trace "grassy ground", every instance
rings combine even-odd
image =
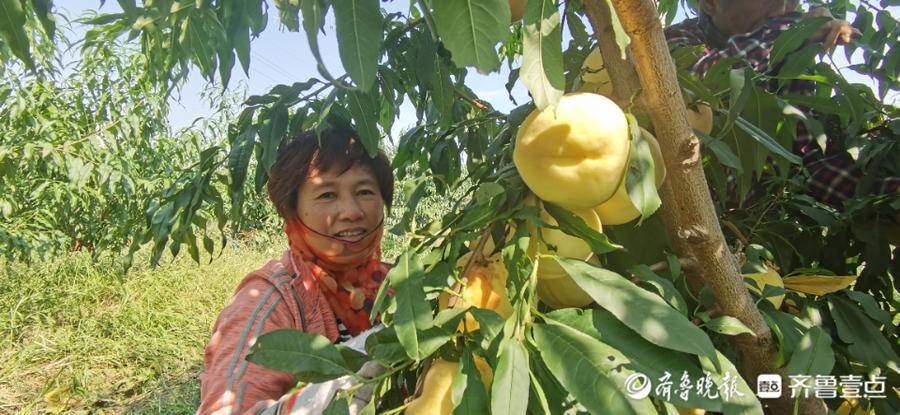
[[[148,269],[146,257],[137,257],[131,273],[122,276],[117,258],[101,258],[95,264],[85,252],[63,255],[41,264],[0,263],[0,413],[146,413],[185,414],[194,413],[199,397],[197,377],[202,369],[203,350],[216,317],[244,275],[279,254],[284,241],[257,236],[254,242],[226,248],[224,254],[209,264],[196,265],[186,254],[157,268]]]

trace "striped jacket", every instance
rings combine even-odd
[[[247,275],[240,283],[233,297],[220,314],[213,328],[213,335],[205,350],[205,372],[200,376],[201,384],[199,414],[256,414],[273,405],[296,384],[296,379],[290,374],[270,369],[248,362],[244,357],[260,335],[276,329],[291,328],[322,335],[334,342],[342,340],[338,321],[326,300],[314,282],[299,278],[290,261],[290,251],[286,251],[281,259],[270,261],[261,268]]]

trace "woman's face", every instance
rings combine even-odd
[[[308,179],[299,189],[297,204],[298,215],[305,225],[316,232],[349,241],[356,241],[373,230],[382,222],[384,205],[376,178],[367,168],[355,165],[341,174],[331,171],[319,172],[311,171]]]

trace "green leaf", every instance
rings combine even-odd
[[[730,130],[733,127],[735,120],[744,110],[746,103],[755,87],[752,81],[752,69],[746,68],[742,70],[738,69],[732,69],[728,70],[729,99],[729,106],[725,125],[720,129],[723,133]],[[721,65],[721,61],[715,65]]]
[[[288,110],[286,106],[282,105],[275,105],[263,114],[268,117],[261,121],[262,124],[258,131],[260,140],[261,151],[261,155],[257,169],[261,169],[267,176],[275,162],[277,157],[277,151],[285,135],[288,121]],[[262,183],[257,180],[257,189],[261,189]]]
[[[621,59],[626,59],[626,56],[625,52],[630,43],[630,38],[623,28],[611,0],[605,0],[608,8],[611,12],[611,17],[613,30],[615,37],[616,43],[620,52]]]
[[[700,139],[704,146],[713,152],[719,162],[724,165],[732,168],[736,170],[736,172],[741,173],[743,169],[740,161],[728,145],[721,140],[698,130],[694,130],[695,135]]]
[[[404,185],[404,196],[408,206],[416,206],[419,202],[421,198],[425,195],[427,182],[426,180],[408,180]],[[404,235],[407,231],[413,230],[410,227],[416,215],[416,209],[406,209],[398,223],[389,231],[397,236]],[[380,295],[376,300],[376,305],[380,304],[377,300],[382,298]],[[373,311],[380,310],[380,308],[373,308]]]
[[[269,11],[267,4],[262,2],[257,3],[250,1],[244,3],[245,11],[247,14],[250,21],[250,30],[252,30],[254,36],[258,36],[265,29],[269,19],[268,11]],[[297,9],[294,9],[294,19],[297,20]],[[298,29],[294,29],[295,33]]]
[[[290,31],[295,32],[299,31],[299,23],[298,14],[300,10],[299,1],[285,0],[274,0],[274,4],[279,13],[280,22]]]
[[[804,334],[808,329],[798,318],[790,314],[775,310],[769,310],[761,308],[762,313],[768,324],[779,341],[778,356],[774,363],[777,368],[786,363],[792,356],[797,345]]]
[[[431,327],[419,333],[419,360],[423,359],[434,353],[456,335],[456,331],[453,328]]]
[[[360,370],[364,364],[370,360],[366,354],[355,350],[342,344],[336,344],[336,347],[339,351],[345,363],[345,367],[352,372],[356,372]]]
[[[348,106],[355,122],[358,135],[369,156],[373,158],[378,154],[380,135],[378,128],[378,116],[375,105],[370,94],[357,91],[348,91]]]
[[[29,68],[34,69],[34,62],[31,56],[29,40],[25,30],[26,26],[26,19],[21,0],[0,0],[0,36],[8,45],[11,51]]]
[[[779,69],[778,74],[781,84],[786,84],[788,80],[796,77],[807,72],[809,67],[814,66],[816,57],[821,51],[821,45],[817,44],[811,44],[791,54],[790,59]]]
[[[555,105],[563,94],[565,87],[561,44],[562,40],[560,21],[560,16],[555,0],[533,0],[527,2],[524,18],[523,37],[523,61],[520,76],[531,95],[537,108],[541,109]]]
[[[212,256],[215,250],[214,246],[214,242],[208,235],[204,234],[203,241],[204,250],[210,255],[210,264],[214,258]]]
[[[83,24],[90,25],[106,25],[120,21],[127,20],[127,17],[125,13],[107,13],[103,14],[98,14],[94,17],[90,18],[85,18],[77,19],[76,21]]]
[[[542,359],[538,358],[540,351],[531,343],[529,349],[531,369],[531,385],[532,395],[539,399],[529,399],[529,410],[536,414],[544,414],[549,415],[562,412],[570,406],[571,396],[553,375]]]
[[[686,69],[677,69],[677,75],[679,82],[683,89],[690,91],[694,96],[705,102],[710,103],[718,102],[718,100],[709,88],[700,81],[694,73]]]
[[[219,61],[218,70],[220,78],[220,81],[224,88],[228,87],[231,77],[232,71],[234,64],[234,54],[230,46],[222,44],[217,51],[217,56]],[[244,74],[248,73],[246,70]]]
[[[695,358],[691,355],[662,348],[651,343],[626,326],[608,311],[600,309],[583,310],[577,309],[561,309],[548,314],[547,318],[554,322],[566,325],[599,341],[615,350],[631,363],[627,366],[627,370],[645,374],[654,382],[664,377],[666,372],[676,377],[686,373],[692,380],[697,380],[704,376]],[[667,399],[681,406],[701,408],[712,411],[720,411],[722,406],[721,401],[696,394],[689,394],[686,400],[681,400],[677,394],[673,394]],[[650,394],[665,400],[666,398],[653,389]]]
[[[661,277],[655,273],[646,265],[641,264],[629,268],[628,272],[640,279],[653,285],[661,296],[669,304],[674,308],[686,316],[688,310],[685,301],[678,290],[674,286],[673,282],[668,279]]]
[[[615,272],[593,266],[585,262],[567,258],[555,258],[559,263],[574,280],[583,289],[602,307],[610,312],[626,325],[646,339],[659,346],[713,359],[715,355],[715,350],[711,341],[702,330],[659,297],[641,288]]]
[[[397,308],[393,315],[393,322],[398,339],[409,357],[417,361],[420,357],[420,339],[417,331],[429,329],[433,325],[432,312],[430,306],[425,298],[422,282],[424,275],[423,265],[419,256],[409,251],[399,257],[393,268],[389,272],[387,277],[395,291],[394,297]]]
[[[311,52],[316,60],[318,72],[325,78],[330,81],[334,82],[334,78],[330,74],[325,66],[319,48],[317,34],[323,27],[328,8],[330,7],[330,3],[323,0],[306,0],[299,3],[303,18],[302,23]]]
[[[491,390],[491,413],[514,415],[527,413],[528,405],[528,394],[530,378],[530,369],[528,352],[523,343],[515,338],[507,338],[500,344],[499,359]]]
[[[824,129],[821,122],[815,118],[807,114],[801,109],[782,100],[780,98],[776,98],[776,102],[779,112],[791,118],[798,120],[804,124],[808,132],[816,141],[823,142],[826,140]],[[795,131],[794,127],[790,127],[792,131]],[[832,102],[831,106],[834,106]]]
[[[370,91],[374,82],[378,63],[384,42],[382,24],[383,19],[379,7],[378,0],[334,0],[335,22],[339,53],[344,67],[361,90]]]
[[[364,407],[363,407],[359,413],[359,415],[376,415],[376,399],[372,398],[374,399],[370,399],[369,403]]]
[[[595,230],[587,225],[584,220],[566,209],[545,201],[543,204],[544,209],[556,220],[559,227],[564,233],[580,238],[590,245],[592,251],[598,254],[603,254],[611,252],[621,248],[621,246],[610,242],[607,236]]]
[[[316,334],[312,334],[292,329],[280,329],[263,334],[257,340],[246,357],[249,361],[266,367],[294,374],[300,380],[306,382],[320,382],[346,375],[350,373],[339,350],[326,337]]]
[[[773,153],[778,155],[793,164],[801,164],[801,160],[800,157],[786,149],[767,133],[742,117],[738,116],[735,121],[735,125],[746,132],[756,141]]]
[[[431,85],[432,99],[436,108],[440,115],[442,129],[443,128],[449,127],[453,120],[452,113],[453,104],[455,99],[454,88],[450,76],[450,69],[439,53],[433,53],[434,65],[434,69],[432,73]]]
[[[189,254],[195,263],[199,264],[199,249],[197,244],[197,240],[195,236],[192,231],[188,231],[183,234],[182,238],[182,242],[187,243],[188,245]]]
[[[404,348],[398,341],[395,329],[392,325],[370,335],[366,340],[365,349],[368,356],[388,366],[393,365],[407,358]]]
[[[755,333],[745,325],[737,318],[729,316],[716,317],[705,322],[705,326],[711,330],[721,334],[729,335],[748,334],[755,336]]]
[[[88,182],[91,177],[93,170],[93,166],[90,164],[85,164],[81,158],[75,157],[67,157],[67,166],[68,172],[67,176],[70,182],[74,185],[76,189],[82,189]]]
[[[606,254],[606,268],[617,272],[624,273],[632,266],[642,264],[653,264],[667,259],[664,252],[672,250],[668,242],[664,225],[659,214],[649,218],[637,227],[635,222],[618,225],[603,226],[603,231],[610,239],[623,246],[623,249]]]
[[[408,359],[405,349],[400,343],[394,326],[391,326],[369,336],[366,342],[366,352],[368,356],[386,365],[394,365]],[[448,330],[441,327],[432,327],[418,333],[419,351],[419,360],[420,360],[432,354],[454,337],[456,326],[452,326],[452,330]]]
[[[435,69],[436,58],[440,58],[437,51],[437,45],[435,41],[427,30],[411,30],[409,36],[409,45],[405,47],[406,51],[406,60],[404,64],[410,66],[415,76],[415,80],[418,85],[425,88],[431,88],[431,78]]]
[[[764,415],[762,405],[756,396],[755,392],[740,375],[738,370],[732,362],[720,352],[716,350],[716,362],[710,361],[706,358],[700,358],[703,367],[711,376],[714,383],[719,386],[722,399],[722,413],[726,415]],[[712,367],[720,367],[718,374]],[[727,389],[729,396],[724,396]]]
[[[771,52],[770,65],[773,67],[777,66],[784,58],[801,47],[823,24],[832,19],[827,17],[814,17],[803,19],[796,23],[792,24],[790,28],[779,35],[775,42]]]
[[[656,189],[655,170],[664,166],[654,166],[654,162],[650,148],[650,143],[644,136],[634,117],[629,115],[629,127],[632,137],[630,144],[629,160],[625,178],[627,192],[631,201],[641,214],[640,224],[660,207],[662,203]]]
[[[207,79],[212,79],[216,64],[214,52],[210,49],[209,44],[206,40],[211,37],[201,12],[187,16],[182,22],[182,40],[181,44],[190,54],[192,60],[200,70],[202,75]],[[148,28],[154,25],[153,20],[147,17],[146,24],[141,30],[153,30]]]
[[[880,307],[874,297],[869,294],[853,290],[847,290],[846,293],[848,297],[858,303],[870,318],[883,324],[885,329],[893,331],[894,327],[891,318],[891,314]]]
[[[824,97],[804,95],[802,94],[785,94],[778,97],[789,103],[798,105],[812,109],[819,113],[826,114],[838,114],[840,111],[840,106],[836,105],[832,99]]]
[[[243,193],[244,185],[248,172],[250,159],[253,153],[257,129],[257,125],[249,125],[244,131],[237,135],[231,144],[231,148],[227,160],[227,166],[230,177],[230,184],[229,188],[233,204],[243,199]],[[240,207],[240,203],[235,206]],[[233,210],[233,214],[238,213]]]
[[[479,371],[476,366],[471,352],[467,353],[461,353],[459,370],[451,386],[451,400],[454,405],[453,414],[463,415],[488,413],[488,399],[484,384]]]
[[[350,410],[349,406],[348,399],[339,395],[340,394],[335,394],[332,400],[322,413],[322,415],[350,415]]]
[[[828,375],[831,371],[835,362],[835,357],[831,345],[832,341],[830,336],[820,327],[816,326],[807,331],[804,335],[797,346],[786,368],[789,374],[794,375]]]
[[[837,329],[838,336],[843,342],[848,343],[849,356],[864,364],[870,369],[878,367],[886,367],[896,372],[900,372],[900,360],[889,342],[866,315],[861,312],[859,308],[848,300],[837,296],[828,296],[828,307]]]
[[[466,313],[470,308],[455,307],[442,310],[433,318],[433,325],[437,327],[447,328],[452,330],[456,330]]]
[[[486,183],[481,183],[475,191],[473,195],[478,204],[486,204],[490,202],[490,199],[501,194],[505,192],[505,190],[503,186],[496,182],[484,182]]]
[[[52,40],[55,36],[55,18],[52,13],[52,0],[31,0],[32,7],[36,15],[40,21],[48,37]]]
[[[628,397],[623,390],[626,372],[620,368],[629,363],[619,352],[588,336],[569,327],[556,324],[534,324],[532,330],[535,344],[548,368],[559,381],[589,412],[597,414],[655,414],[651,401],[647,399],[635,400]]]
[[[245,21],[245,25],[239,25],[233,29],[230,33],[234,40],[234,46],[235,52],[243,69],[245,74],[249,76],[250,58],[250,34]]]
[[[495,217],[497,209],[498,199],[492,198],[489,203],[483,204],[478,204],[466,208],[457,224],[456,229],[466,229],[477,228],[482,226]]]
[[[432,2],[434,19],[437,31],[445,47],[451,52],[453,62],[460,67],[473,66],[479,71],[485,73],[492,72],[498,68],[500,61],[495,46],[506,38],[511,17],[508,0],[442,0]]]
[[[505,321],[495,311],[477,308],[473,308],[468,311],[479,324],[479,329],[476,335],[482,339],[481,347],[485,349],[489,348],[490,344],[493,340],[503,329]]]

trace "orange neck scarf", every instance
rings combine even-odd
[[[383,222],[373,230],[356,241],[349,241],[316,232],[308,227],[298,218],[287,220],[285,229],[290,245],[294,267],[303,279],[315,282],[336,315],[352,335],[356,335],[370,327],[370,313],[377,292],[388,271],[387,266],[380,261],[381,257],[380,244],[383,233]]]

